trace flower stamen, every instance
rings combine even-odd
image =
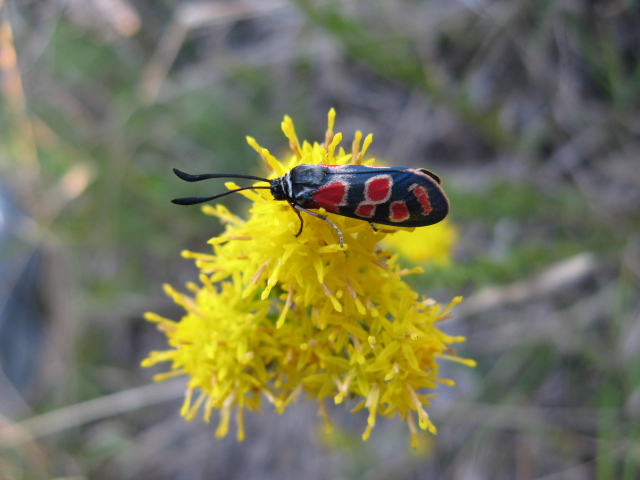
[[[321,285],[323,289],[325,294],[330,300],[333,306],[336,311],[341,312],[342,310],[342,306],[334,294],[325,283],[321,283]]]
[[[268,260],[261,265],[252,277],[249,282],[249,283],[243,292],[242,298],[246,298],[253,293],[259,282],[262,275],[269,264]]]
[[[293,292],[295,291],[291,287],[288,292],[284,307],[276,323],[276,329],[280,329],[284,324],[287,313],[292,305],[293,297]]]
[[[352,143],[352,162],[357,165],[361,164],[363,156],[360,152],[360,146],[362,139],[362,132],[359,130],[357,130],[354,135],[354,139]]]

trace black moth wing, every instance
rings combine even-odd
[[[300,165],[291,171],[292,191],[295,203],[305,208],[322,208],[333,213],[385,225],[409,227],[428,226],[439,222],[445,218],[449,211],[449,202],[440,185],[440,177],[425,169],[378,167],[355,165],[332,166],[328,165]]]
[[[449,214],[450,203],[441,185],[440,177],[425,169],[406,169],[393,174],[394,183],[390,201],[384,206],[390,209],[380,208],[380,216],[386,216],[387,220],[379,219],[374,222],[386,225],[396,225],[410,227],[418,227],[431,225],[441,222]],[[405,221],[390,221],[391,208],[394,201],[405,201],[410,217]],[[428,206],[424,207],[415,191],[420,187],[424,188],[427,194]]]

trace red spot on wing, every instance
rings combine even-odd
[[[402,222],[409,219],[410,215],[409,211],[405,202],[403,201],[395,201],[390,204],[390,213],[389,220],[393,222]]]
[[[360,204],[356,209],[354,213],[358,216],[360,217],[367,218],[371,218],[375,214],[376,206],[377,205],[367,204]]]
[[[432,207],[430,203],[427,191],[425,188],[426,187],[413,185],[409,189],[414,191],[413,192],[420,204],[422,208],[422,215],[428,215],[432,211]]]
[[[345,183],[336,181],[323,186],[319,188],[314,192],[312,197],[314,202],[328,210],[332,207],[340,206],[345,204],[348,185]]]
[[[376,203],[382,203],[388,200],[391,194],[392,180],[389,175],[380,175],[369,179],[365,183],[365,191],[364,193],[366,201]]]

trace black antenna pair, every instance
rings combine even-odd
[[[326,217],[301,206],[295,196],[284,192],[282,188],[283,176],[273,180],[255,176],[239,174],[204,174],[192,175],[173,168],[173,172],[181,179],[188,182],[195,182],[209,179],[222,178],[233,178],[250,179],[269,183],[269,186],[259,186],[243,187],[208,197],[189,197],[174,199],[172,203],[180,205],[193,205],[207,202],[234,193],[245,190],[270,189],[273,195],[275,200],[287,201],[300,220],[300,227],[298,233],[294,235],[298,237],[302,232],[304,225],[304,221],[300,213],[302,211],[325,221],[334,228],[338,235],[341,247],[344,247],[344,238],[342,233],[338,227],[330,220]]]
[[[194,175],[188,174],[173,167],[173,172],[181,179],[188,182],[196,182],[209,179],[220,178],[234,178],[251,179],[271,183],[271,180],[264,178],[255,176],[238,174],[202,174]],[[254,186],[250,187],[244,187],[228,191],[224,193],[207,197],[189,197],[179,198],[171,200],[172,203],[180,205],[193,205],[207,202],[240,191],[252,189],[270,189],[272,186]]]

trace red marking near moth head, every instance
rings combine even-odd
[[[405,202],[403,201],[395,201],[390,204],[390,213],[389,220],[393,222],[401,222],[409,219],[410,215],[409,211]]]
[[[423,186],[419,186],[415,184],[408,188],[409,190],[413,190],[413,192],[422,207],[422,215],[428,215],[432,211],[432,207],[430,203],[427,191]]]
[[[348,184],[344,182],[335,181],[319,188],[313,194],[313,200],[320,206],[325,208],[345,205],[347,196]]]
[[[391,188],[393,184],[391,176],[387,175],[378,175],[368,179],[365,183],[364,195],[367,202],[379,203],[385,203],[391,196]]]
[[[360,217],[367,218],[371,218],[375,214],[376,206],[377,205],[367,204],[361,203],[356,209],[354,213],[358,216]]]

